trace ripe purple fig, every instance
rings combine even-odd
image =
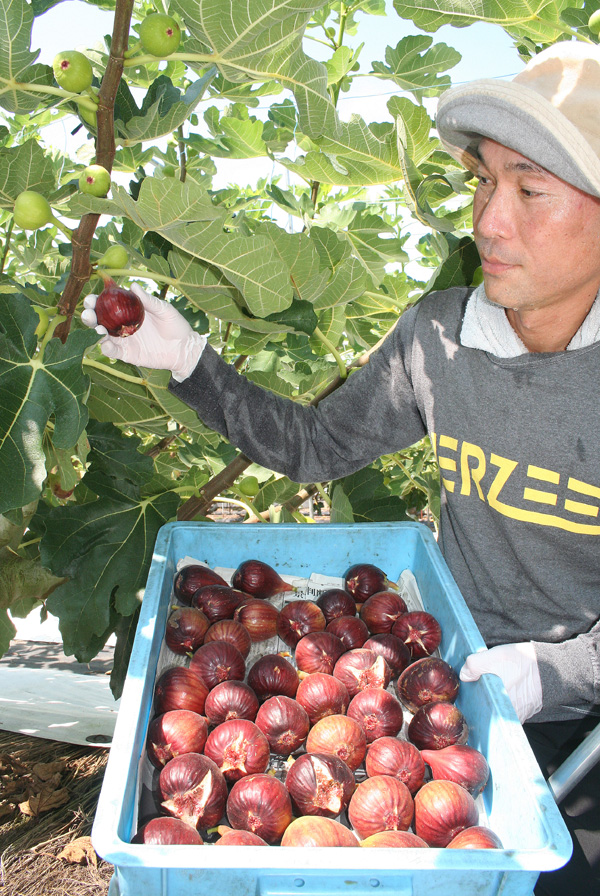
[[[232,577],[232,584],[233,588],[240,590],[255,598],[267,599],[278,593],[293,591],[293,586],[285,582],[277,572],[268,564],[260,560],[250,559],[241,563],[237,568]]]
[[[352,566],[346,571],[344,587],[351,595],[357,603],[363,603],[373,594],[390,589],[397,590],[397,586],[387,578],[386,573],[376,566],[368,563],[360,563]]]
[[[144,307],[141,301],[134,293],[119,286],[110,278],[104,277],[104,289],[96,300],[95,311],[98,324],[105,327],[109,335],[122,337],[131,335],[138,330],[144,319]]]

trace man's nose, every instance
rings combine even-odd
[[[474,228],[482,237],[489,238],[498,236],[507,237],[511,231],[513,219],[513,211],[509,193],[497,186],[492,192],[478,202],[476,196],[474,222]]]

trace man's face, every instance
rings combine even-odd
[[[600,286],[600,200],[578,190],[516,152],[486,138],[480,142],[480,163],[473,210],[474,237],[481,258],[486,294],[490,300],[508,309],[519,311],[535,310],[572,302],[590,305]]]

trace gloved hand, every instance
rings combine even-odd
[[[521,723],[537,713],[542,707],[542,686],[533,642],[500,645],[468,656],[460,672],[460,679],[465,682],[477,681],[484,672],[498,675],[502,680],[506,690]]]
[[[104,336],[100,344],[101,350],[106,357],[115,358],[138,366],[170,370],[174,379],[180,382],[186,379],[194,369],[206,344],[206,337],[195,332],[186,320],[172,305],[147,293],[135,282],[130,288],[145,306],[145,316],[142,325],[134,334],[126,337],[110,337],[104,327],[98,325],[95,310],[97,295],[88,295],[84,300],[84,310],[81,316],[82,322]]]

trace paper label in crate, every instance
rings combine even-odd
[[[397,582],[400,596],[405,600],[409,611],[418,611],[424,609],[421,594],[415,577],[410,569],[405,569],[401,574]]]

